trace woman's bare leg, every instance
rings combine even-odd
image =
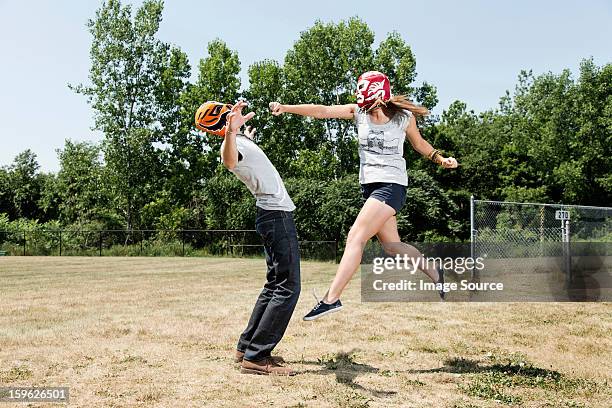
[[[358,268],[361,262],[363,251],[368,240],[374,236],[390,218],[394,217],[395,211],[393,208],[386,204],[373,198],[368,198],[349,232],[344,253],[334,279],[327,294],[325,301],[329,303],[335,302],[340,296],[346,286]]]
[[[415,247],[401,242],[397,227],[397,221],[395,216],[393,216],[385,223],[377,233],[377,237],[387,254],[394,256],[398,254],[401,255],[406,255],[411,258],[420,258],[423,254]],[[423,268],[419,268],[434,282],[438,282],[439,278],[438,271],[434,268],[428,268],[426,264]]]

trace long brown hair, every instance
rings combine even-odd
[[[369,112],[378,107],[382,107],[387,109],[392,116],[400,112],[404,109],[410,111],[413,115],[418,116],[425,116],[429,114],[428,109],[422,106],[414,104],[413,102],[408,99],[406,95],[394,95],[386,102],[384,102],[380,99],[375,102],[367,111]]]

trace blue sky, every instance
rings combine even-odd
[[[604,0],[569,1],[565,0],[519,0],[502,2],[479,0],[452,1],[444,0],[422,2],[386,1],[233,1],[167,0],[159,37],[182,48],[189,56],[192,67],[205,55],[206,43],[215,38],[220,38],[239,54],[244,72],[252,62],[268,58],[281,61],[302,32],[318,19],[327,22],[358,16],[376,33],[376,46],[390,31],[397,30],[412,48],[417,60],[417,84],[425,80],[437,86],[440,102],[435,111],[439,113],[453,101],[458,99],[467,103],[469,108],[478,111],[494,107],[506,89],[513,90],[520,69],[533,69],[536,74],[551,71],[557,73],[566,67],[576,73],[580,60],[592,56],[598,65],[612,62],[612,2]],[[2,58],[0,65],[0,166],[10,164],[16,154],[28,148],[35,152],[44,171],[58,171],[57,150],[62,147],[65,139],[98,141],[102,135],[91,130],[93,113],[83,97],[69,90],[66,84],[88,81],[90,36],[84,25],[101,3],[93,0],[67,1],[32,1],[0,0],[0,46]],[[141,1],[123,1],[137,5]]]

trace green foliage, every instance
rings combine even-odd
[[[0,213],[5,213],[12,219],[22,217],[35,220],[48,221],[58,217],[57,193],[57,180],[55,175],[39,172],[40,167],[35,154],[30,149],[18,154],[11,165],[0,168]]]
[[[398,228],[402,239],[414,242],[431,241],[435,240],[450,241],[457,239],[462,227],[460,222],[454,220],[464,218],[458,216],[459,209],[449,196],[433,178],[423,171],[409,171],[409,186],[407,192],[406,204],[397,216]]]
[[[213,229],[253,229],[256,212],[255,201],[253,197],[243,184],[233,175],[223,172],[208,180],[206,187],[206,198],[204,212],[208,228]]]
[[[416,60],[410,48],[397,32],[392,32],[386,39],[381,42],[375,56],[375,60],[378,70],[388,75],[394,93],[400,95],[410,95],[414,93],[415,89],[409,86],[416,78]]]
[[[223,41],[218,39],[208,43],[208,57],[199,61],[199,76],[196,86],[199,93],[198,95],[200,100],[212,100],[233,102],[239,96],[240,80],[238,76],[240,72],[240,62],[236,51],[231,51]]]
[[[44,220],[42,221],[56,220],[60,218],[60,189],[57,175],[50,173],[41,173],[36,176],[40,179],[40,189],[41,187],[40,197],[37,203],[37,207],[39,208],[40,215],[39,219]]]
[[[364,22],[357,17],[335,23],[325,23],[318,21],[311,27],[301,33],[299,38],[287,53],[282,66],[273,61],[261,61],[251,66],[248,71],[250,85],[245,94],[257,116],[252,122],[259,131],[258,141],[282,175],[294,177],[318,177],[325,180],[331,180],[355,173],[359,162],[354,124],[350,121],[334,119],[318,120],[291,115],[272,117],[268,111],[268,103],[277,100],[287,104],[310,103],[328,105],[354,103],[357,76],[366,71],[376,69],[383,70],[389,75],[396,93],[404,93],[432,107],[437,103],[434,86],[426,84],[416,88],[413,83],[416,76],[416,61],[410,48],[397,33],[390,33],[377,49],[373,48],[374,34]],[[320,159],[318,166],[313,159]]]
[[[461,172],[456,181],[479,198],[502,199],[521,201],[560,202],[569,204],[608,205],[612,200],[612,188],[610,174],[612,151],[611,125],[612,121],[612,63],[597,68],[591,59],[581,62],[579,79],[573,81],[568,69],[557,75],[550,73],[536,77],[530,72],[523,71],[519,76],[514,95],[507,94],[501,98],[499,110],[486,111],[479,115],[467,111],[464,103],[456,102],[443,113],[441,122],[431,134],[440,141],[439,145],[456,155],[462,164]],[[444,185],[448,181],[437,177]]]
[[[213,177],[220,161],[219,150],[223,139],[196,131],[194,125],[194,116],[197,109],[203,102],[211,100],[229,103],[233,103],[239,95],[240,81],[239,75],[241,67],[237,53],[229,49],[223,41],[217,39],[209,43],[207,49],[208,55],[199,61],[196,84],[188,84],[180,99],[182,127],[181,132],[171,138],[170,142],[173,147],[170,154],[171,160],[170,176],[166,185],[166,189],[172,192],[173,196],[179,198],[179,202],[185,204],[194,196],[186,194],[191,191],[197,192],[202,186],[202,181]]]
[[[10,221],[6,214],[0,214],[0,244],[3,250],[7,251],[11,255],[19,255],[23,254],[24,236],[26,239],[26,255],[54,255],[59,245],[59,235],[53,231],[61,227],[59,221],[50,221],[45,223],[41,223],[37,220],[21,218],[16,220]]]
[[[319,179],[304,178],[286,179],[285,185],[296,206],[294,216],[300,239],[310,241],[319,240],[343,242],[363,203],[361,191],[357,175],[353,175],[327,182]],[[424,172],[410,172],[410,184],[407,204],[398,216],[398,228],[402,238],[412,241],[419,241],[436,239],[451,240],[457,239],[462,226],[453,219],[458,211],[456,206],[434,180]],[[244,185],[232,175],[223,172],[208,181],[206,188],[206,224],[211,229],[241,229],[254,227],[255,205],[253,198]]]
[[[4,167],[0,167],[0,214],[5,213],[14,213],[14,206],[12,198],[13,193],[11,188],[10,181],[10,171]]]
[[[161,20],[163,5],[161,1],[146,0],[133,16],[131,6],[122,6],[119,0],[108,0],[97,10],[95,18],[87,23],[92,37],[90,78],[91,84],[72,87],[77,92],[86,95],[94,111],[96,128],[104,132],[105,138],[102,147],[105,159],[104,178],[111,183],[113,204],[117,207],[128,228],[140,226],[139,213],[146,201],[161,185],[162,154],[154,143],[161,140],[160,133],[167,134],[176,131],[178,121],[176,105],[189,74],[187,59],[182,53],[155,38]]]
[[[289,167],[289,172],[293,177],[322,180],[333,180],[339,163],[338,158],[324,145],[320,150],[316,151],[306,149],[296,152],[296,159],[290,162]]]
[[[319,211],[315,212],[315,208],[310,209],[306,208],[299,210],[309,214],[319,214],[319,229],[325,232],[325,240],[335,240],[341,242],[345,241],[347,235],[363,204],[363,200],[357,175],[351,175],[325,184],[326,187],[322,199],[322,204]]]
[[[347,353],[341,352],[333,354],[329,353],[324,355],[317,359],[317,362],[321,365],[327,370],[331,370],[348,369],[352,368],[356,365],[359,365],[356,361],[356,354],[352,352]]]
[[[37,176],[39,166],[36,155],[29,149],[16,156],[13,163],[8,169],[9,174],[8,181],[8,186],[12,199],[12,207],[14,216],[35,219],[41,216],[37,203],[41,196],[42,185],[41,184],[41,178]]]
[[[100,218],[99,213],[103,207],[107,207],[110,200],[103,178],[103,165],[101,161],[101,153],[98,145],[86,142],[74,142],[66,140],[64,149],[57,151],[60,162],[60,169],[56,186],[60,209],[61,219],[64,224],[69,224],[87,221],[94,221]]]
[[[373,31],[358,17],[334,23],[317,22],[302,32],[282,61],[262,60],[247,67],[248,87],[241,90],[241,63],[238,54],[219,38],[208,43],[196,67],[194,83],[189,82],[192,73],[186,53],[157,38],[163,7],[162,1],[146,0],[135,10],[117,0],[106,0],[87,26],[92,36],[89,84],[71,87],[85,96],[93,109],[96,128],[105,134],[101,145],[68,141],[58,153],[61,167],[57,175],[41,173],[33,151],[20,152],[12,164],[0,169],[0,228],[38,230],[45,226],[83,230],[147,228],[164,229],[253,229],[255,213],[254,198],[236,178],[220,166],[219,149],[223,139],[202,134],[194,128],[194,112],[206,99],[233,103],[239,96],[247,99],[256,116],[250,123],[257,128],[256,140],[280,172],[297,207],[294,215],[301,240],[344,240],[363,203],[358,180],[359,157],[354,124],[346,120],[316,120],[293,115],[271,116],[268,102],[332,104],[354,103],[357,76],[372,68],[388,74],[395,94],[404,94],[431,109],[438,103],[435,86],[427,82],[417,83],[416,56],[398,32],[389,32],[375,49]],[[423,159],[406,142],[405,151],[410,180],[406,205],[397,218],[400,235],[405,241],[464,240],[469,236],[469,196],[482,199],[598,205],[611,205],[612,193],[612,63],[597,67],[592,60],[583,60],[576,80],[568,71],[535,76],[527,70],[520,73],[514,93],[505,92],[496,108],[477,114],[458,100],[440,115],[419,121],[421,133],[432,145],[457,158],[462,166],[454,171],[444,170]],[[105,238],[105,250],[133,239]],[[168,236],[142,238],[143,242],[178,240],[171,232]],[[520,221],[507,219],[508,226]],[[52,248],[41,244],[41,252]]]

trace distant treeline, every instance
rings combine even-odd
[[[284,178],[297,207],[296,222],[302,240],[343,240],[362,203],[356,174],[359,167],[354,125],[350,121],[309,119],[286,115],[274,118],[267,110],[268,102],[331,104],[353,103],[357,75],[372,68],[388,74],[395,94],[405,94],[431,110],[437,103],[436,88],[428,82],[416,83],[416,59],[407,43],[393,31],[374,49],[374,32],[359,18],[328,24],[317,22],[303,32],[281,62],[265,60],[247,67],[249,85],[241,91],[239,55],[219,39],[208,44],[207,54],[196,67],[197,81],[190,82],[192,70],[185,52],[156,38],[163,9],[160,1],[146,1],[136,11],[116,0],[105,1],[87,26],[92,36],[90,82],[70,87],[85,96],[93,111],[96,128],[105,134],[100,144],[68,141],[58,153],[61,169],[55,174],[40,172],[35,154],[28,150],[18,155],[13,163],[0,169],[0,226],[0,230],[37,227],[87,229],[250,229],[254,225],[255,204],[247,189],[220,165],[218,150],[222,139],[199,133],[193,127],[194,112],[204,100],[233,101],[243,96],[257,114],[252,124],[257,128],[258,142]],[[462,166],[455,171],[441,170],[405,146],[410,182],[407,204],[398,218],[400,233],[407,240],[463,240],[469,237],[469,195],[485,199],[595,205],[612,205],[612,64],[597,66],[589,59],[582,61],[578,78],[574,79],[568,70],[534,77],[530,72],[520,72],[515,90],[500,97],[499,106],[477,115],[458,100],[439,116],[430,116],[420,121],[421,133],[432,145],[457,158]]]

